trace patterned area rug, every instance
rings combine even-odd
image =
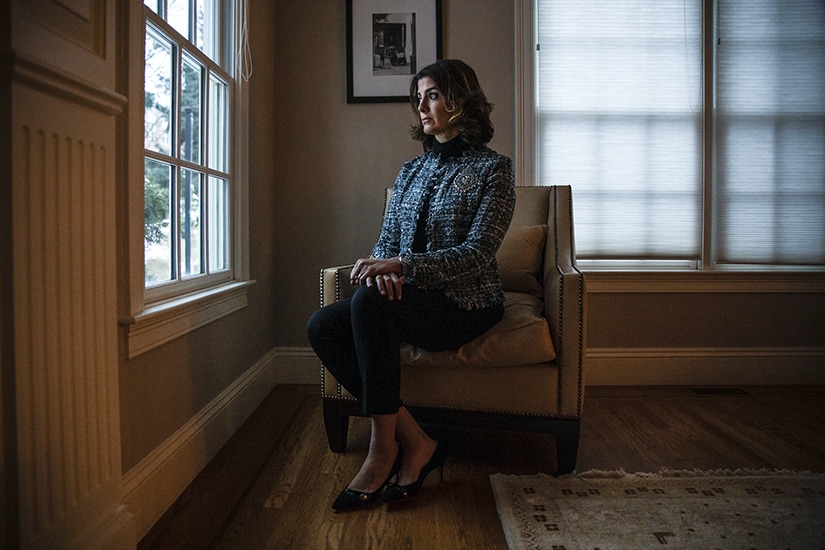
[[[529,476],[491,475],[491,481],[501,522],[511,550],[589,550],[666,548],[673,549],[825,549],[825,474],[757,471],[687,472],[683,471],[654,474],[633,474],[591,471],[574,476],[552,477],[542,474]]]

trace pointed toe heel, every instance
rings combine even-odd
[[[388,503],[410,499],[417,495],[429,473],[438,468],[440,469],[441,480],[443,481],[443,468],[446,458],[446,448],[441,443],[437,443],[436,449],[428,462],[422,469],[417,480],[411,484],[405,485],[400,485],[394,482],[388,486],[382,497],[383,502]]]
[[[378,490],[371,492],[362,492],[353,490],[347,487],[338,496],[333,503],[331,507],[334,511],[341,511],[363,509],[374,505],[383,502],[383,495],[386,488],[391,485],[391,480],[396,477],[401,468],[402,460],[402,448],[399,446],[398,454],[389,474],[386,480]]]
[[[381,501],[382,495],[382,490],[378,490],[373,492],[361,492],[345,488],[338,496],[332,504],[332,509],[336,511],[351,510],[365,508],[373,505]]]

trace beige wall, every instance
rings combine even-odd
[[[728,348],[803,347],[824,344],[825,310],[821,295],[760,293],[629,293],[590,294],[589,312],[592,316],[588,345],[594,348]]]
[[[349,263],[368,254],[378,234],[385,187],[392,185],[402,162],[422,152],[420,145],[409,137],[409,128],[413,120],[407,103],[346,104],[345,3],[338,0],[279,2],[273,32],[276,55],[274,100],[277,203],[273,215],[276,226],[272,252],[278,256],[279,267],[271,283],[285,291],[275,320],[278,344],[286,346],[307,346],[303,325],[318,303],[318,272],[321,267]],[[493,119],[497,133],[490,147],[510,156],[514,153],[514,31],[512,2],[497,0],[451,0],[443,2],[444,57],[462,58],[475,69],[490,101],[495,104]]]

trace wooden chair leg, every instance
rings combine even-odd
[[[556,433],[556,448],[558,475],[568,474],[574,471],[576,465],[580,434],[580,423],[575,421],[575,425],[565,430]]]
[[[346,452],[349,423],[349,415],[343,412],[342,407],[335,406],[338,404],[324,399],[323,406],[323,415],[325,428],[330,449],[334,452],[339,453]]]

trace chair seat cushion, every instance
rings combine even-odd
[[[430,352],[408,344],[401,344],[401,365],[448,367],[452,366],[501,367],[536,364],[555,360],[555,351],[547,322],[542,314],[543,301],[529,294],[520,292],[505,292],[505,311],[502,320],[481,336],[456,350]]]

